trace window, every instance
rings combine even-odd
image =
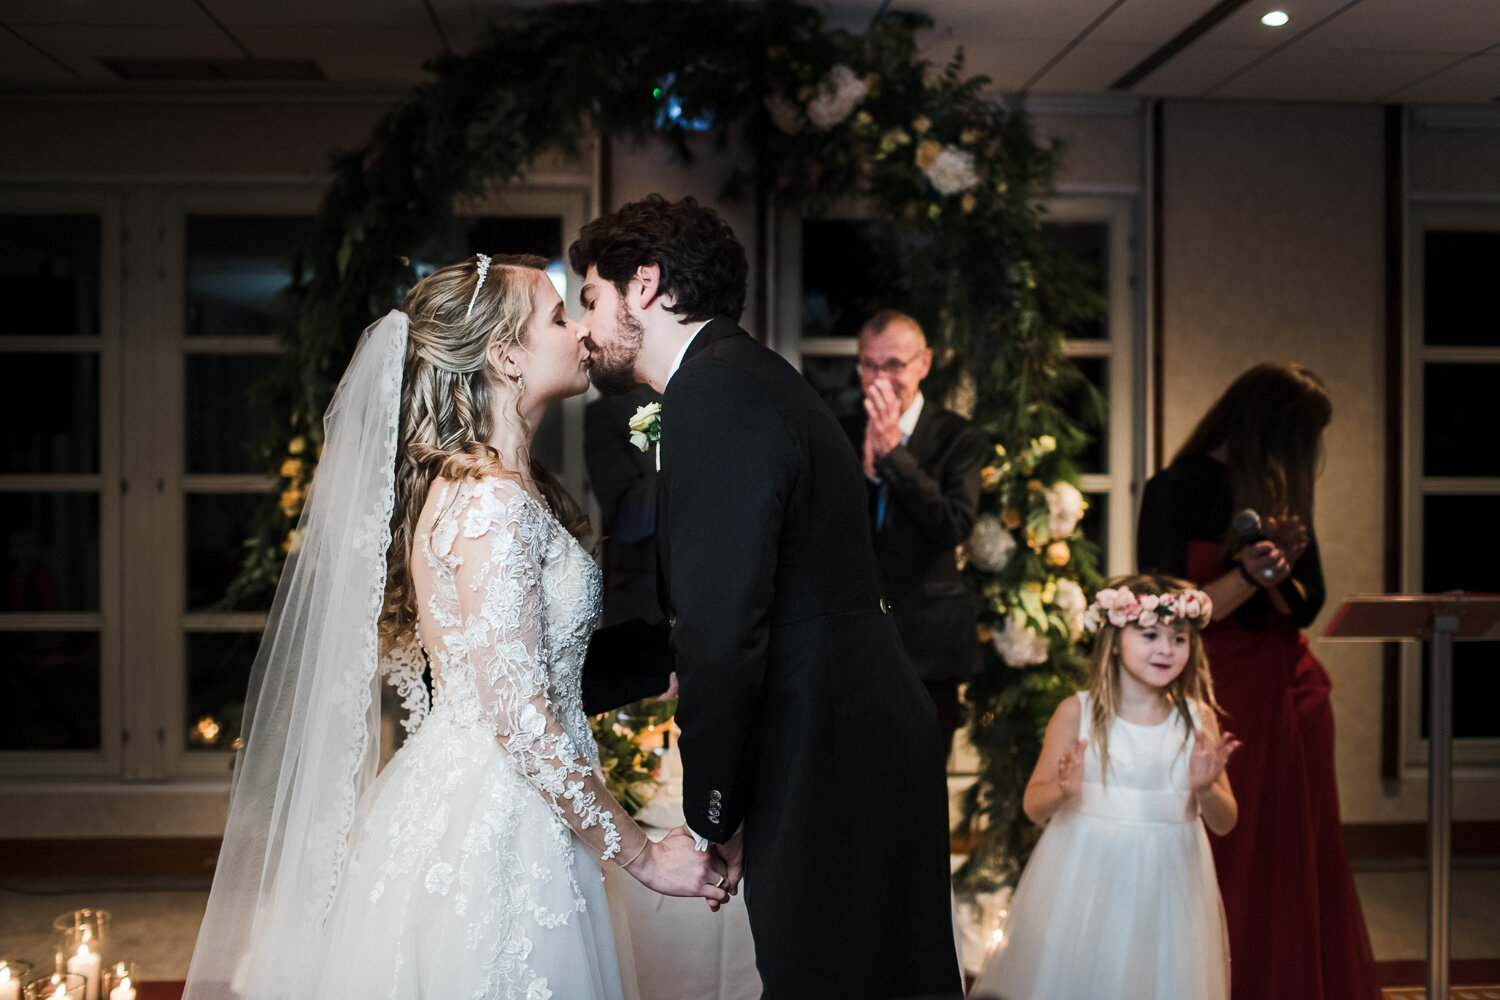
[[[125,186],[93,193],[11,189],[0,205],[0,287],[10,304],[0,320],[0,351],[11,385],[0,404],[8,431],[0,483],[7,592],[0,610],[0,685],[12,714],[0,731],[0,777],[23,781],[41,776],[224,782],[229,778],[229,750],[239,733],[246,684],[271,597],[225,603],[252,517],[279,485],[262,447],[278,409],[258,391],[261,380],[277,363],[276,314],[295,251],[311,226],[320,191],[303,183],[250,187]],[[542,253],[554,262],[548,272],[569,301],[564,241],[586,220],[587,188],[510,189],[460,205],[450,229],[413,254],[420,270],[474,253]],[[554,413],[538,432],[535,455],[584,498],[581,396]]]
[[[1500,326],[1491,303],[1490,287],[1500,268],[1500,210],[1481,208],[1445,209],[1434,206],[1413,210],[1411,232],[1411,310],[1407,372],[1407,493],[1405,515],[1404,589],[1435,594],[1447,590],[1500,591],[1500,546],[1492,526],[1500,522],[1500,452],[1488,434],[1493,422],[1489,396],[1500,377]],[[1496,674],[1497,654],[1492,643],[1460,643],[1454,647],[1454,756],[1457,767],[1492,769],[1500,764],[1500,724],[1486,708],[1500,695]],[[1408,644],[1403,653],[1403,760],[1410,769],[1425,768],[1427,664],[1426,645]]]

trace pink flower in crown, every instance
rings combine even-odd
[[[1151,628],[1157,625],[1159,620],[1156,611],[1142,609],[1135,623],[1143,629]],[[1142,603],[1144,604],[1144,598]]]
[[[1143,611],[1156,611],[1163,600],[1162,595],[1149,594],[1138,597],[1138,599]]]
[[[1199,590],[1194,589],[1188,591],[1179,597],[1177,603],[1180,616],[1186,619],[1208,618],[1211,614],[1212,603],[1207,594]]]
[[[1109,621],[1117,627],[1123,627],[1140,614],[1141,609],[1140,602],[1128,587],[1120,587],[1115,592],[1113,606],[1109,608]]]
[[[1110,611],[1113,607],[1118,593],[1115,589],[1109,588],[1099,590],[1095,600],[1098,607],[1101,611],[1106,612]]]

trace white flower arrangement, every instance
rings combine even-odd
[[[980,179],[975,167],[973,154],[950,145],[944,145],[934,160],[922,169],[936,189],[944,194],[954,194],[970,190],[978,185]]]
[[[1082,494],[1075,486],[1065,481],[1059,481],[1045,491],[1045,497],[1048,508],[1048,531],[1053,539],[1067,539],[1072,535],[1087,506]]]
[[[982,515],[976,519],[973,530],[966,546],[969,561],[978,569],[985,572],[999,572],[1004,569],[1017,545],[1015,538],[994,515]]]
[[[639,407],[628,423],[631,443],[644,453],[660,439],[660,402],[653,402]]]
[[[848,65],[838,64],[831,68],[819,83],[816,94],[808,101],[806,108],[807,119],[818,129],[827,130],[846,119],[868,94],[868,86]]]
[[[1076,640],[1082,633],[1084,626],[1084,616],[1088,603],[1087,597],[1078,583],[1070,578],[1059,578],[1056,583],[1056,590],[1053,602],[1060,615],[1067,624],[1070,637]]]
[[[1014,611],[1007,616],[1005,629],[994,632],[992,643],[997,653],[1008,666],[1016,668],[1040,664],[1047,661],[1049,653],[1049,644],[1046,637],[1037,633],[1025,620],[1021,614]]]

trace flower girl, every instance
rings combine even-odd
[[[1208,595],[1170,577],[1136,576],[1112,581],[1085,614],[1085,627],[1097,634],[1087,689],[1061,703],[1048,724],[1040,758],[1024,794],[1024,808],[1031,820],[1049,822],[1016,889],[1003,943],[988,960],[971,996],[1009,1000],[1211,1000],[1228,997],[1228,952],[1223,911],[1204,825],[1221,835],[1234,826],[1238,810],[1223,769],[1238,742],[1217,730],[1215,701],[1200,632],[1212,616]]]

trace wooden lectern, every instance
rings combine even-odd
[[[1455,593],[1435,595],[1363,595],[1347,598],[1324,633],[1324,638],[1371,640],[1428,640],[1431,644],[1428,709],[1429,753],[1428,868],[1429,887],[1426,997],[1432,1000],[1449,998],[1453,682],[1452,677],[1452,644],[1455,639],[1500,641],[1500,595]]]

